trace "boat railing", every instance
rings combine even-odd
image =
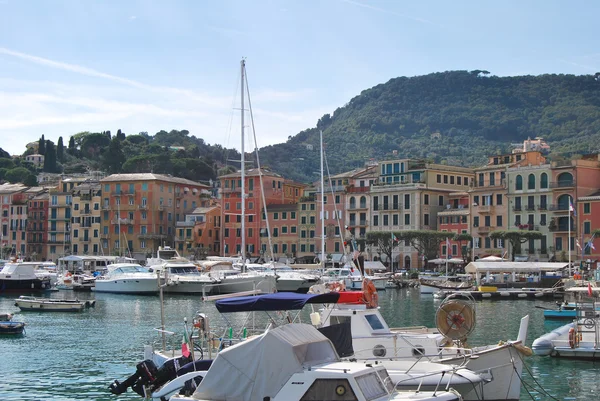
[[[454,363],[455,366],[463,367],[470,359],[474,357],[474,352],[472,349],[456,347],[443,348],[436,352],[431,352],[427,353],[423,347],[419,345],[408,345],[404,347],[389,347],[377,346],[377,348],[354,349],[355,354],[370,352],[379,352],[381,356],[361,357],[358,359],[369,361],[375,361],[383,359],[387,360],[410,361],[414,360],[416,363],[421,361],[436,362],[445,358],[457,358],[462,359],[462,363]],[[411,353],[402,352],[407,350]]]

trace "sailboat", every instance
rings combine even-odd
[[[244,122],[245,114],[245,101],[244,94],[247,89],[246,78],[245,58],[240,61],[241,85],[241,101],[240,105],[241,115],[241,166],[240,170],[241,178],[240,196],[241,200],[241,262],[239,266],[239,270],[234,269],[230,270],[211,270],[209,274],[211,278],[220,282],[212,287],[213,294],[229,294],[247,291],[256,293],[261,292],[272,292],[276,287],[274,275],[267,275],[247,268],[246,250],[246,215],[245,211],[246,207],[245,156]]]

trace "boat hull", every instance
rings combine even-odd
[[[303,279],[283,279],[279,278],[276,283],[276,287],[278,292],[288,292],[307,293],[311,286],[318,283],[318,279],[311,280]]]
[[[39,292],[46,291],[51,289],[51,284],[49,279],[47,278],[42,279],[38,278],[30,279],[14,279],[0,278],[0,293],[6,293],[4,292],[14,293],[18,293]]]
[[[228,294],[249,291],[256,289],[260,289],[263,292],[273,292],[269,289],[275,288],[276,284],[274,277],[256,276],[252,276],[248,277],[224,277],[220,283],[213,286],[212,294]]]
[[[127,279],[105,280],[96,280],[94,291],[101,293],[137,294],[158,294],[158,284],[156,279],[150,278],[125,278]]]
[[[22,322],[2,321],[0,323],[0,335],[20,335],[24,333],[25,325],[26,324]]]
[[[189,281],[180,280],[176,281],[173,281],[163,288],[164,293],[192,294],[203,294],[208,295],[212,292],[213,288],[213,283],[194,281]]]
[[[482,387],[478,387],[463,395],[465,401],[471,400],[510,401],[518,401],[520,396],[521,384],[521,376],[523,365],[522,359],[523,357],[515,346],[521,343],[507,343],[502,345],[489,347],[482,349],[475,348],[473,351],[477,358],[469,358],[465,367],[489,379]],[[460,356],[453,358],[445,358],[439,361],[441,363],[455,365],[464,363],[464,356]]]

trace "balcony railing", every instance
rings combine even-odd
[[[559,180],[561,181],[556,181],[550,182],[550,188],[569,188],[576,187],[576,180]]]
[[[141,204],[143,205],[138,205],[138,209],[142,210],[146,210],[148,209],[148,205],[146,203],[145,205]]]
[[[558,224],[560,225],[553,226],[549,226],[549,230],[553,232],[567,232],[569,231],[569,227],[568,224]],[[576,225],[575,224],[571,224],[571,228],[570,230],[571,232],[575,232],[576,229]]]
[[[370,191],[370,187],[366,186],[367,187],[361,187],[347,186],[345,189],[347,193],[365,193]]]
[[[535,205],[527,205],[526,207],[525,205],[525,210],[528,211],[535,211]]]
[[[128,191],[122,190],[119,192],[114,191],[116,192],[111,193],[112,196],[135,196],[135,191]]]
[[[101,206],[102,210],[110,210],[111,208],[110,204],[104,204]]]
[[[542,204],[538,205],[538,210],[542,211],[546,211],[548,207],[548,205],[546,204]]]
[[[548,205],[548,211],[563,212],[568,212],[569,210],[569,205],[567,204],[552,204]]]
[[[478,232],[485,233],[490,232],[491,228],[490,226],[482,226],[477,228]]]
[[[396,210],[401,210],[402,206],[400,203],[391,203],[389,204],[379,204],[373,205],[373,210],[376,211]]]
[[[522,211],[522,207],[520,206],[513,206],[512,210],[516,212],[521,211]]]
[[[363,204],[356,205],[358,204],[349,205],[348,210],[365,209],[367,209],[367,207],[366,203],[363,203]]]
[[[482,214],[493,213],[494,211],[494,206],[490,205],[481,205],[477,207],[477,209],[478,213]]]
[[[119,219],[115,219],[111,220],[111,224],[117,224],[130,225],[134,224],[134,220],[133,219],[125,218],[121,218]]]

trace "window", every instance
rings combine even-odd
[[[529,174],[528,179],[528,189],[532,190],[535,189],[535,180],[536,182],[535,175],[533,174]]]
[[[503,201],[503,195],[501,194],[496,194],[496,205],[502,205]]]
[[[404,224],[406,225],[410,225],[410,214],[404,214]]]
[[[591,232],[591,222],[587,221],[585,222],[584,223],[584,234],[590,234]]]
[[[491,225],[491,216],[485,216],[484,219],[484,223],[485,227],[490,227]]]
[[[406,209],[410,209],[410,194],[405,194],[404,197],[404,208]]]
[[[373,218],[373,226],[379,226],[379,217],[378,215],[374,215]]]
[[[389,217],[388,215],[384,215],[383,218],[383,224],[384,226],[388,226],[389,224]]]
[[[437,183],[441,183],[442,182],[441,175],[442,174],[437,174],[436,179],[437,177]]]
[[[475,227],[479,227],[479,216],[474,216],[473,219],[473,226]]]
[[[548,187],[548,176],[546,173],[542,173],[541,176],[540,183],[540,187],[543,189],[547,189]]]
[[[496,216],[497,219],[496,224],[497,227],[502,227],[503,225],[503,216],[501,215]]]
[[[591,207],[589,202],[583,204],[583,213],[586,214],[590,214],[591,212]]]
[[[517,175],[516,177],[515,186],[515,190],[522,190],[523,188],[523,180],[521,175]]]
[[[429,194],[424,194],[424,205],[429,205]]]
[[[426,226],[429,226],[429,214],[424,214],[424,223],[422,223]]]
[[[438,205],[440,206],[444,206],[444,196],[442,195],[441,194],[438,198]]]
[[[383,324],[382,323],[379,319],[377,315],[373,314],[368,314],[370,315],[365,315],[365,318],[369,324],[373,331],[374,330],[383,330],[384,328]]]

